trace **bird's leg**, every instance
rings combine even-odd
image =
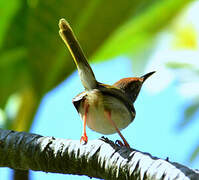
[[[117,127],[114,121],[112,120],[111,115],[111,111],[107,110],[105,110],[105,117],[106,115],[108,120],[111,124],[112,126],[113,124],[113,128],[114,127],[121,138],[123,140],[124,144],[122,144],[122,142],[118,140],[117,141],[121,146],[125,146],[129,148],[130,148],[129,144],[128,143],[124,137],[121,133],[119,129]]]
[[[88,113],[89,105],[86,101],[84,104],[84,109],[85,113],[84,111],[83,122],[83,133],[81,137],[80,142],[81,144],[82,140],[83,140],[85,144],[87,143],[88,139],[86,132],[86,125],[87,117]]]

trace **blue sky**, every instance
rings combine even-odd
[[[175,161],[186,165],[193,168],[199,168],[199,158],[192,165],[188,161],[190,154],[197,145],[198,141],[198,133],[199,121],[195,120],[199,117],[196,115],[194,121],[184,129],[179,130],[178,125],[183,116],[183,111],[187,102],[177,91],[178,81],[173,81],[168,87],[160,92],[151,94],[144,85],[135,104],[136,112],[137,112],[135,120],[125,129],[122,132],[124,136],[132,147],[151,154],[158,157],[163,158],[169,157],[170,161]],[[57,138],[75,139],[80,139],[82,132],[82,122],[72,103],[72,98],[82,91],[83,89],[77,72],[74,72],[70,77],[44,97],[41,104],[32,127],[32,132],[40,134],[44,136],[53,136]],[[120,58],[99,64],[91,65],[98,81],[109,84],[112,84],[118,80],[125,77],[140,76],[144,74],[132,74],[132,64],[128,59],[121,57]],[[87,177],[38,172],[31,172],[31,180],[43,179],[49,180],[57,178],[66,180],[91,179]],[[100,138],[102,135],[87,128],[88,140]],[[0,178],[9,179],[11,171],[6,168],[0,168]],[[120,139],[119,135],[116,134],[112,135],[108,135],[107,137],[112,140]],[[158,78],[158,69],[154,69],[157,71],[153,76],[153,78]],[[146,82],[150,85],[150,78]]]

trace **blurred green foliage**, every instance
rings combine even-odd
[[[195,117],[199,111],[199,95],[197,94],[195,94],[190,102],[185,104],[185,108],[183,117],[180,121],[178,125],[178,128],[181,130],[188,126],[191,123],[196,119]],[[177,62],[174,61],[167,63],[166,66],[171,69],[176,70],[174,71],[181,70],[182,72],[180,73],[190,72],[188,73],[190,74],[189,81],[195,84],[198,84],[198,81],[196,80],[196,76],[198,80],[199,74],[199,69],[197,65],[192,62],[187,61],[186,63],[182,62]],[[199,154],[199,144],[197,144],[193,149],[193,150],[190,157],[190,162],[193,162]],[[191,84],[188,88],[188,89],[193,91],[197,87],[192,87]],[[186,74],[184,78],[186,79]],[[198,61],[198,59],[195,60]],[[183,82],[183,77],[182,80]],[[195,63],[197,63],[196,61]],[[184,88],[186,88],[185,86]],[[184,72],[183,71],[184,70]]]
[[[35,113],[43,96],[69,76],[75,69],[73,62],[70,56],[58,34],[58,22],[60,18],[64,17],[72,26],[88,58],[94,61],[100,61],[109,59],[121,55],[144,54],[143,49],[145,50],[146,46],[150,46],[156,34],[169,24],[171,20],[192,0],[132,0],[117,1],[113,0],[83,0],[68,1],[62,0],[57,1],[55,0],[19,0],[11,1],[1,0],[0,3],[0,108],[3,110],[5,119],[1,125],[4,128],[27,131],[30,129]],[[144,64],[146,60],[139,60],[138,64]],[[15,112],[10,115],[11,110]],[[14,103],[15,106],[9,105]]]

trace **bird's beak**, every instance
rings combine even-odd
[[[143,82],[149,77],[157,71],[153,71],[153,72],[148,73],[140,77],[141,78],[143,79]]]

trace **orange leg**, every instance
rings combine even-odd
[[[122,135],[120,131],[117,127],[115,123],[111,118],[111,112],[107,110],[106,112],[105,110],[105,112],[107,116],[107,118],[109,121],[114,127],[119,135],[123,141],[125,146],[129,148],[130,148],[130,147],[123,135]],[[118,140],[119,144],[122,145],[123,145],[121,141]]]
[[[83,140],[85,144],[87,143],[88,139],[86,132],[86,123],[88,112],[89,106],[85,101],[84,106],[85,112],[83,118],[83,133],[81,137],[80,142],[81,144],[82,140]]]

